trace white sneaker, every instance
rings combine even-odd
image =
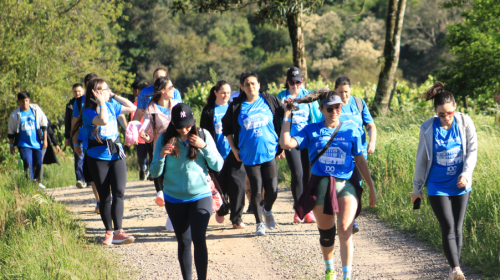
[[[465,277],[463,273],[460,268],[459,268],[453,271],[450,267],[450,271],[449,274],[448,279],[455,280],[465,280]]]
[[[40,184],[38,185],[40,189],[46,189],[46,188],[42,183],[38,183]]]
[[[86,187],[86,183],[81,180],[78,180],[76,183],[76,187],[82,189],[80,188],[84,188]]]
[[[276,226],[276,224],[271,210],[267,214],[264,209],[263,212],[263,217],[264,215],[265,224],[266,228],[270,230],[274,230]]]
[[[167,219],[166,226],[166,230],[170,232],[173,232],[174,230],[174,228],[171,221],[169,217]]]

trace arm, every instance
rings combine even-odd
[[[466,134],[467,144],[466,148],[467,152],[466,158],[464,160],[463,170],[461,174],[460,174],[458,187],[463,188],[472,182],[472,176],[477,160],[477,148],[478,150],[477,136],[475,126],[471,119],[467,115],[467,127],[464,123]]]
[[[377,131],[376,127],[374,123],[368,123],[366,126],[369,136],[369,141],[368,148],[367,150],[368,154],[372,154],[375,152],[376,140],[377,135]]]
[[[8,136],[10,147],[10,151],[13,156],[15,153],[15,147],[13,146],[15,137],[16,129],[16,119],[11,114],[8,124]]]
[[[361,174],[363,178],[369,187],[370,190],[369,199],[370,206],[373,207],[376,205],[377,198],[375,189],[370,173],[367,163],[362,153],[359,155],[354,157],[356,167],[357,167]]]
[[[80,156],[82,153],[82,151],[80,147],[78,142],[78,138],[79,132],[72,134],[72,146],[75,153]],[[74,117],[73,116],[72,122],[72,126],[71,124],[72,130],[70,131],[73,131],[73,129],[76,125],[78,118]]]
[[[418,198],[424,199],[421,195],[422,191],[422,187],[425,182],[425,177],[427,170],[428,157],[427,152],[425,145],[425,135],[423,130],[421,128],[419,135],[419,141],[416,156],[416,162],[414,175],[413,188],[413,192],[412,203]]]
[[[234,144],[233,135],[227,135],[226,138],[227,139],[233,153],[235,157],[238,162],[241,162],[241,160],[239,156],[239,150],[237,148]]]
[[[38,109],[41,114],[41,120],[40,127],[43,132],[43,142],[42,149],[46,149],[48,145],[47,139],[48,137],[48,128],[47,130],[48,124],[48,120],[46,116],[40,108],[38,108]]]
[[[65,117],[64,121],[65,125],[65,131],[64,135],[65,139],[65,144],[66,146],[70,146],[71,144],[71,140],[70,142],[71,137],[71,133],[72,117],[72,110],[69,105],[71,104],[71,100],[66,106]]]
[[[135,105],[127,99],[123,97],[116,95],[112,95],[112,99],[113,98],[119,103],[123,105],[122,109],[121,110],[121,114],[127,114],[136,111],[136,109],[137,109]],[[140,118],[137,120],[140,121]],[[135,115],[134,118],[135,120]],[[126,125],[125,128],[126,130]],[[137,113],[136,114],[137,116]],[[126,123],[126,120],[125,121]]]
[[[117,119],[120,124],[124,129],[125,130],[126,130],[128,123],[124,114],[119,114],[121,115],[117,116]]]
[[[142,117],[144,116],[145,110],[143,109],[136,109],[133,119],[133,120],[137,121],[141,121]]]
[[[282,149],[290,149],[297,148],[299,145],[295,138],[292,138],[290,134],[291,122],[289,121],[284,121],[282,126],[281,135],[280,140],[279,138],[279,143]],[[292,114],[291,111],[287,110],[284,115],[284,118],[290,118]]]

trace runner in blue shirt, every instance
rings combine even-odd
[[[365,158],[363,157],[360,133],[358,128],[352,123],[343,123],[339,121],[342,108],[342,101],[338,93],[328,90],[323,90],[299,99],[288,99],[280,142],[282,149],[291,149],[298,148],[302,150],[307,148],[312,166],[311,170],[312,174],[308,185],[297,202],[295,208],[301,219],[312,209],[316,218],[320,236],[320,243],[326,267],[325,279],[336,279],[333,258],[333,250],[336,230],[339,236],[344,279],[351,279],[353,254],[352,225],[355,218],[361,210],[361,188],[358,177],[353,172],[356,164],[370,189],[369,203],[373,207],[376,203],[376,193]],[[293,110],[299,109],[293,103],[303,104],[313,102],[320,99],[320,110],[324,116],[324,121],[318,123],[310,124],[294,135],[290,136],[290,118]],[[335,224],[335,215],[337,211],[337,228]]]
[[[74,134],[80,126],[87,140],[87,151],[86,155],[88,168],[90,172],[102,202],[99,206],[101,218],[106,229],[106,234],[102,244],[106,245],[117,244],[128,244],[133,242],[134,238],[126,234],[122,227],[124,196],[126,181],[126,170],[125,155],[119,139],[117,120],[117,116],[135,111],[136,107],[127,99],[113,94],[104,80],[98,78],[90,81],[86,87],[85,102],[82,113],[75,124]],[[111,98],[116,100],[119,104],[106,101]],[[114,234],[111,230],[114,225]]]
[[[203,109],[200,122],[200,127],[206,129],[212,136],[216,143],[217,149],[224,160],[224,164],[222,170],[216,173],[216,178],[223,192],[223,195],[229,198],[230,206],[230,219],[234,229],[244,229],[245,225],[242,221],[242,217],[245,200],[246,172],[243,163],[235,158],[226,136],[223,135],[222,123],[222,119],[225,115],[229,107],[228,101],[230,98],[231,89],[228,82],[221,80],[214,85],[211,90],[207,99],[207,104]],[[229,209],[221,208],[216,214],[216,220],[221,223],[224,221],[224,215],[226,215]]]
[[[361,135],[361,139],[363,147],[363,154],[366,160],[368,158],[368,154],[372,154],[375,150],[377,130],[375,124],[366,104],[362,99],[352,96],[351,95],[351,83],[349,78],[345,76],[341,76],[336,79],[335,84],[335,90],[340,96],[343,102],[342,110],[340,118],[340,122],[353,122],[359,127]],[[357,233],[360,229],[356,220],[354,220],[353,229],[353,233]],[[365,126],[369,134],[370,138],[369,145],[366,141]],[[355,172],[359,175],[359,171],[355,168]],[[361,179],[361,176],[357,177]]]
[[[304,187],[308,183],[311,172],[311,168],[308,155],[308,150],[289,149],[285,151],[286,158],[291,174],[291,188],[293,199],[295,204],[302,193]],[[291,134],[293,135],[302,130],[308,124],[317,122],[321,120],[321,113],[316,102],[305,104],[294,104],[299,110],[294,111],[291,120]],[[283,104],[288,99],[300,99],[311,92],[301,87],[303,80],[302,73],[300,69],[296,67],[291,67],[287,72],[286,84],[285,85],[286,90],[280,92],[277,96]],[[313,212],[308,213],[302,221],[295,211],[293,222],[298,223],[304,222],[308,223],[312,223],[316,221]]]

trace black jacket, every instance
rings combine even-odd
[[[212,136],[213,139],[216,139],[215,130],[215,128],[213,122],[215,105],[211,104],[207,104],[203,109],[201,115],[200,123],[200,127],[207,130]]]
[[[74,98],[72,98],[66,106],[65,119],[64,117],[65,129],[64,135],[65,139],[71,139],[71,127],[73,115],[73,106],[76,99]]]
[[[56,151],[54,150],[54,146],[59,146],[56,135],[55,134],[52,128],[50,120],[48,120],[47,129],[46,134],[47,132],[47,149],[45,155],[43,159],[43,164],[51,164],[55,163],[59,165],[61,165],[60,164],[57,157]]]
[[[222,120],[222,128],[224,136],[233,135],[233,140],[234,144],[237,149],[239,148],[238,143],[239,134],[240,126],[238,122],[238,117],[240,113],[242,103],[245,99],[245,94],[240,94],[240,96],[233,99],[233,102],[229,104],[228,110]],[[281,120],[284,116],[285,108],[284,106],[276,96],[263,92],[262,91],[261,95],[267,102],[270,108],[273,115],[273,124],[278,137],[280,137],[281,129]],[[278,145],[278,150],[276,156],[282,153],[282,148]],[[212,113],[213,116],[213,110]],[[203,119],[203,113],[202,116]]]

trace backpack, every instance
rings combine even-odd
[[[362,111],[363,113],[364,106],[361,98],[360,98],[353,96],[355,102],[361,117],[363,121],[363,124],[365,124],[365,122],[363,118]]]

